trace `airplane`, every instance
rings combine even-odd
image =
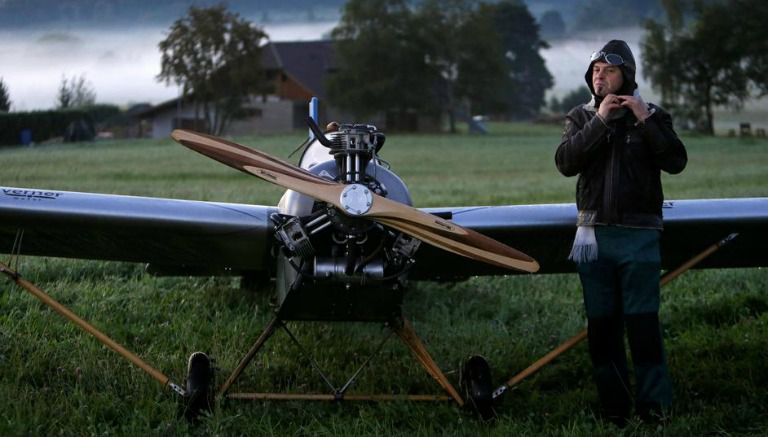
[[[508,386],[499,387],[490,398],[490,370],[482,357],[474,356],[465,363],[458,390],[437,365],[401,310],[408,281],[432,280],[459,281],[473,276],[575,272],[574,265],[567,259],[575,228],[577,211],[574,204],[552,204],[414,208],[407,186],[379,155],[386,135],[373,125],[330,123],[324,132],[316,124],[316,114],[308,119],[311,132],[297,166],[232,141],[185,130],[175,130],[171,136],[184,146],[231,167],[287,189],[277,206],[254,205],[87,193],[28,188],[0,187],[0,253],[144,263],[149,274],[191,276],[236,276],[274,283],[276,303],[273,317],[223,384],[215,389],[211,358],[201,351],[190,355],[186,384],[178,384],[48,296],[9,265],[0,264],[0,272],[187,400],[187,419],[194,420],[203,411],[210,411],[216,399],[391,400],[450,401],[475,408],[483,418],[493,415],[491,402]],[[230,389],[261,348],[279,328],[294,338],[287,324],[306,321],[384,323],[403,341],[446,394],[395,394],[361,395],[348,393],[362,367],[341,386],[332,383],[316,365],[315,369],[329,388],[328,393],[232,393]],[[768,265],[768,198],[672,200],[664,203],[663,268],[670,270],[729,234],[740,235],[696,264],[696,268],[759,267]]]

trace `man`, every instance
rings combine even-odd
[[[635,411],[644,421],[660,415],[672,404],[672,390],[664,353],[658,315],[660,299],[659,281],[660,267],[659,237],[662,226],[662,192],[660,170],[676,175],[683,170],[687,162],[686,150],[673,129],[671,117],[659,107],[647,104],[640,98],[635,80],[636,64],[630,48],[624,41],[612,40],[592,55],[585,79],[593,95],[591,102],[572,109],[567,115],[563,136],[555,156],[557,168],[565,176],[579,175],[577,186],[578,228],[570,258],[577,262],[588,322],[589,349],[603,416],[622,427],[630,416],[632,403],[624,341],[625,326],[633,363],[635,378]]]

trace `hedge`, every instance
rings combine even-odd
[[[120,110],[114,105],[95,105],[86,108],[58,110],[0,113],[0,146],[21,144],[30,140],[37,143],[61,136],[65,141],[79,141],[92,140],[95,135],[94,124],[119,114]],[[26,135],[22,134],[27,131]]]

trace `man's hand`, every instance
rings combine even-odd
[[[622,102],[621,97],[625,96],[618,96],[614,94],[607,94],[603,99],[598,109],[598,113],[603,120],[608,120],[610,113],[615,110],[620,108],[622,106]]]
[[[647,105],[640,97],[629,96],[625,96],[615,96],[618,101],[622,107],[625,107],[631,110],[638,121],[643,121],[651,115]],[[602,109],[602,103],[601,106]]]

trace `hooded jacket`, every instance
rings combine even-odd
[[[578,225],[617,225],[633,227],[661,229],[663,194],[660,174],[662,170],[671,174],[677,174],[685,168],[688,154],[673,128],[671,116],[656,105],[648,105],[652,115],[640,124],[632,112],[623,108],[612,113],[608,120],[604,121],[596,115],[602,97],[595,95],[592,83],[592,68],[594,63],[605,58],[598,58],[591,62],[585,75],[585,80],[594,97],[589,103],[575,107],[566,116],[565,129],[555,155],[555,160],[558,170],[565,176],[579,176],[577,184],[576,201],[579,212]],[[619,66],[624,77],[622,88],[616,94],[637,95],[635,78],[636,64],[630,49],[624,41],[612,40],[602,48],[601,52],[620,55],[624,62]]]

